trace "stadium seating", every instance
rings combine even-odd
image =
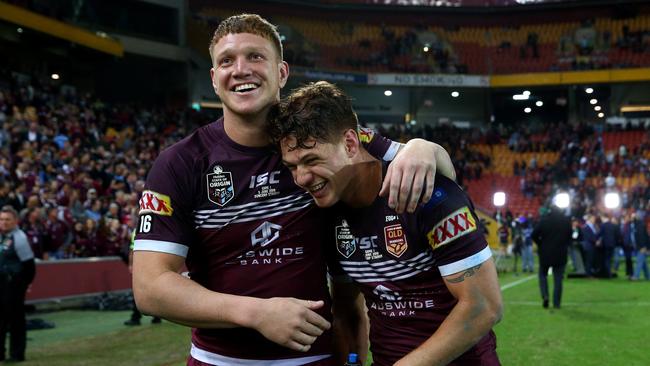
[[[641,50],[626,43],[622,27],[627,26],[631,34],[650,30],[650,15],[643,14],[631,19],[595,18],[592,24],[581,24],[575,21],[560,21],[509,27],[493,26],[467,26],[456,29],[448,29],[433,24],[415,27],[398,24],[381,24],[370,19],[364,22],[351,23],[343,20],[311,19],[277,13],[269,18],[286,29],[291,29],[292,36],[310,40],[308,47],[316,51],[315,67],[347,71],[380,72],[403,72],[442,73],[465,72],[472,74],[496,74],[523,73],[617,67],[636,67],[650,64],[650,47],[643,43]],[[442,48],[447,50],[449,58],[443,62],[424,64],[418,64],[417,59],[430,57],[423,52],[424,41],[413,42],[406,41],[410,33],[419,36],[434,34]],[[594,38],[590,40],[590,51],[585,55],[579,55],[577,33],[581,29],[589,29]],[[207,7],[200,10],[201,17],[223,18],[235,13],[226,9]],[[387,57],[381,63],[378,55]],[[303,52],[302,46],[294,52]],[[533,56],[533,47],[537,50]]]

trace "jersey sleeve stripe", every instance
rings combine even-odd
[[[271,360],[259,360],[235,358],[225,356],[207,351],[199,348],[192,344],[190,353],[193,358],[204,363],[213,365],[236,366],[296,366],[303,365],[329,358],[332,356],[328,354],[285,359]]]
[[[395,157],[401,145],[399,142],[395,142],[393,141],[387,150],[383,157],[384,162],[385,161],[392,161]]]
[[[445,265],[439,266],[438,268],[442,276],[448,276],[459,272],[476,266],[484,262],[489,259],[492,255],[491,249],[487,245],[483,250],[473,255],[455,262]]]
[[[180,244],[172,242],[155,240],[145,239],[134,240],[134,251],[152,251],[165,253],[177,255],[182,257],[186,257],[189,249],[187,246]]]

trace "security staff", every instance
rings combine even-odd
[[[35,267],[34,256],[25,233],[17,227],[18,217],[16,210],[9,206],[4,206],[0,211],[0,352],[0,361],[5,359],[5,337],[8,331],[10,335],[10,357],[8,361],[20,362],[25,360],[26,336],[26,323],[24,305],[26,291],[35,274]]]

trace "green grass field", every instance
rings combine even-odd
[[[498,339],[498,351],[503,365],[529,365],[570,366],[609,365],[641,366],[650,365],[650,352],[648,348],[650,325],[650,281],[631,282],[623,278],[608,280],[584,279],[566,279],[562,310],[542,309],[536,278],[529,274],[516,276],[510,272],[500,276],[505,306],[504,319],[495,329]],[[179,366],[184,365],[189,346],[190,330],[168,322],[158,325],[150,325],[148,317],[143,318],[143,326],[127,327],[121,323],[129,317],[129,312],[62,311],[51,313],[42,313],[35,316],[56,323],[56,329],[29,331],[28,338],[27,362],[22,365],[65,366],[77,365],[108,366],[157,366],[164,365]]]

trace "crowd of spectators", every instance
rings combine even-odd
[[[148,168],[162,148],[182,138],[202,119],[194,110],[178,110],[128,105],[111,105],[89,94],[79,93],[75,89],[41,79],[0,70],[0,207],[8,203],[20,213],[21,227],[29,237],[37,258],[53,259],[108,255],[125,255],[128,251],[129,238],[137,219],[136,215]]]
[[[453,160],[457,175],[457,182],[462,186],[464,182],[480,179],[484,171],[492,165],[491,157],[471,147],[472,144],[482,142],[486,136],[477,129],[470,130],[457,128],[450,125],[442,125],[435,128],[429,125],[419,126],[392,125],[390,128],[385,128],[380,125],[377,129],[379,133],[393,140],[398,141],[405,142],[413,138],[421,138],[438,143],[446,149]]]

